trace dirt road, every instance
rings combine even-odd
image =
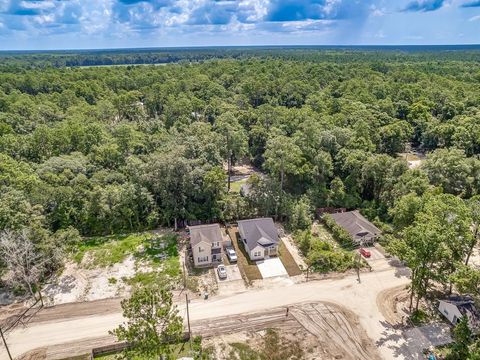
[[[231,296],[219,296],[207,301],[198,299],[190,302],[190,316],[192,321],[211,318],[229,316],[302,303],[324,301],[342,306],[357,315],[361,326],[367,334],[379,347],[381,358],[388,359],[394,358],[394,350],[400,341],[398,337],[392,336],[396,331],[387,324],[376,304],[377,295],[383,290],[409,283],[409,279],[398,274],[397,269],[386,271],[362,274],[361,283],[357,283],[356,276],[350,276],[340,279],[316,281],[269,289],[248,291]],[[8,334],[7,340],[10,346],[12,353],[16,356],[33,349],[71,341],[106,336],[108,332],[122,322],[122,317],[120,313],[114,313],[97,316],[88,316],[51,322],[35,323],[24,329],[18,328]],[[0,359],[8,359],[5,350],[1,347]],[[180,314],[185,315],[185,304],[179,304]]]

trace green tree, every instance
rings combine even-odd
[[[295,175],[299,173],[302,165],[302,154],[300,148],[295,143],[293,139],[284,135],[275,135],[267,141],[265,156],[265,167],[275,176],[279,179],[280,190],[284,191],[285,175]]]
[[[453,338],[454,342],[450,353],[447,358],[449,360],[464,360],[470,358],[470,346],[472,343],[472,332],[469,327],[468,320],[467,316],[463,316],[460,320],[455,327],[453,331]]]
[[[227,161],[228,171],[228,177],[227,190],[230,191],[231,174],[233,162],[246,154],[248,146],[246,132],[235,116],[230,112],[228,112],[223,114],[216,119],[215,125],[216,131],[223,137],[223,153],[224,157]]]
[[[307,198],[303,197],[294,203],[289,218],[289,227],[293,230],[306,230],[311,228],[312,222],[312,213],[311,206]]]
[[[171,345],[179,341],[183,332],[183,321],[178,312],[173,304],[173,299],[172,294],[165,284],[155,284],[154,286],[135,289],[130,298],[121,301],[123,316],[126,320],[122,325],[110,332],[117,337],[118,341],[126,341],[129,345],[124,351],[123,355],[125,359],[131,359],[136,357],[157,359],[163,356],[169,356],[171,353]]]

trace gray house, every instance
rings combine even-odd
[[[207,225],[189,226],[190,236],[190,244],[192,249],[193,259],[195,267],[202,267],[209,266],[220,263],[222,260],[222,249],[228,240],[226,236],[224,236],[219,224],[209,224]]]
[[[471,298],[467,297],[456,296],[452,296],[447,299],[439,300],[439,305],[438,309],[449,321],[452,325],[456,325],[462,317],[466,316],[467,317],[470,329],[476,334],[480,328],[480,315],[478,311],[475,306],[474,302]]]
[[[358,244],[362,243],[365,244],[371,244],[380,236],[382,232],[373,224],[360,214],[358,210],[351,211],[331,214],[330,215],[336,223],[339,226],[345,229],[351,236],[354,242]]]
[[[242,220],[238,222],[238,226],[240,237],[251,260],[260,260],[272,256],[276,256],[278,252],[279,238],[278,233],[272,218],[257,218],[259,219]]]

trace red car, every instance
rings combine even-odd
[[[370,251],[367,250],[363,248],[360,248],[359,253],[360,251],[360,254],[366,258],[370,258],[371,254]]]

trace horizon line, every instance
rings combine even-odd
[[[294,45],[290,44],[278,45],[267,44],[261,45],[199,45],[177,46],[163,46],[141,47],[133,47],[91,48],[57,48],[35,49],[0,49],[0,53],[5,53],[9,52],[13,53],[18,52],[46,52],[75,51],[110,51],[133,50],[164,50],[197,49],[246,48],[329,48],[391,48],[414,47],[420,48],[423,47],[480,47],[480,43],[463,43],[459,44],[332,44],[328,45],[322,44],[309,44]]]

